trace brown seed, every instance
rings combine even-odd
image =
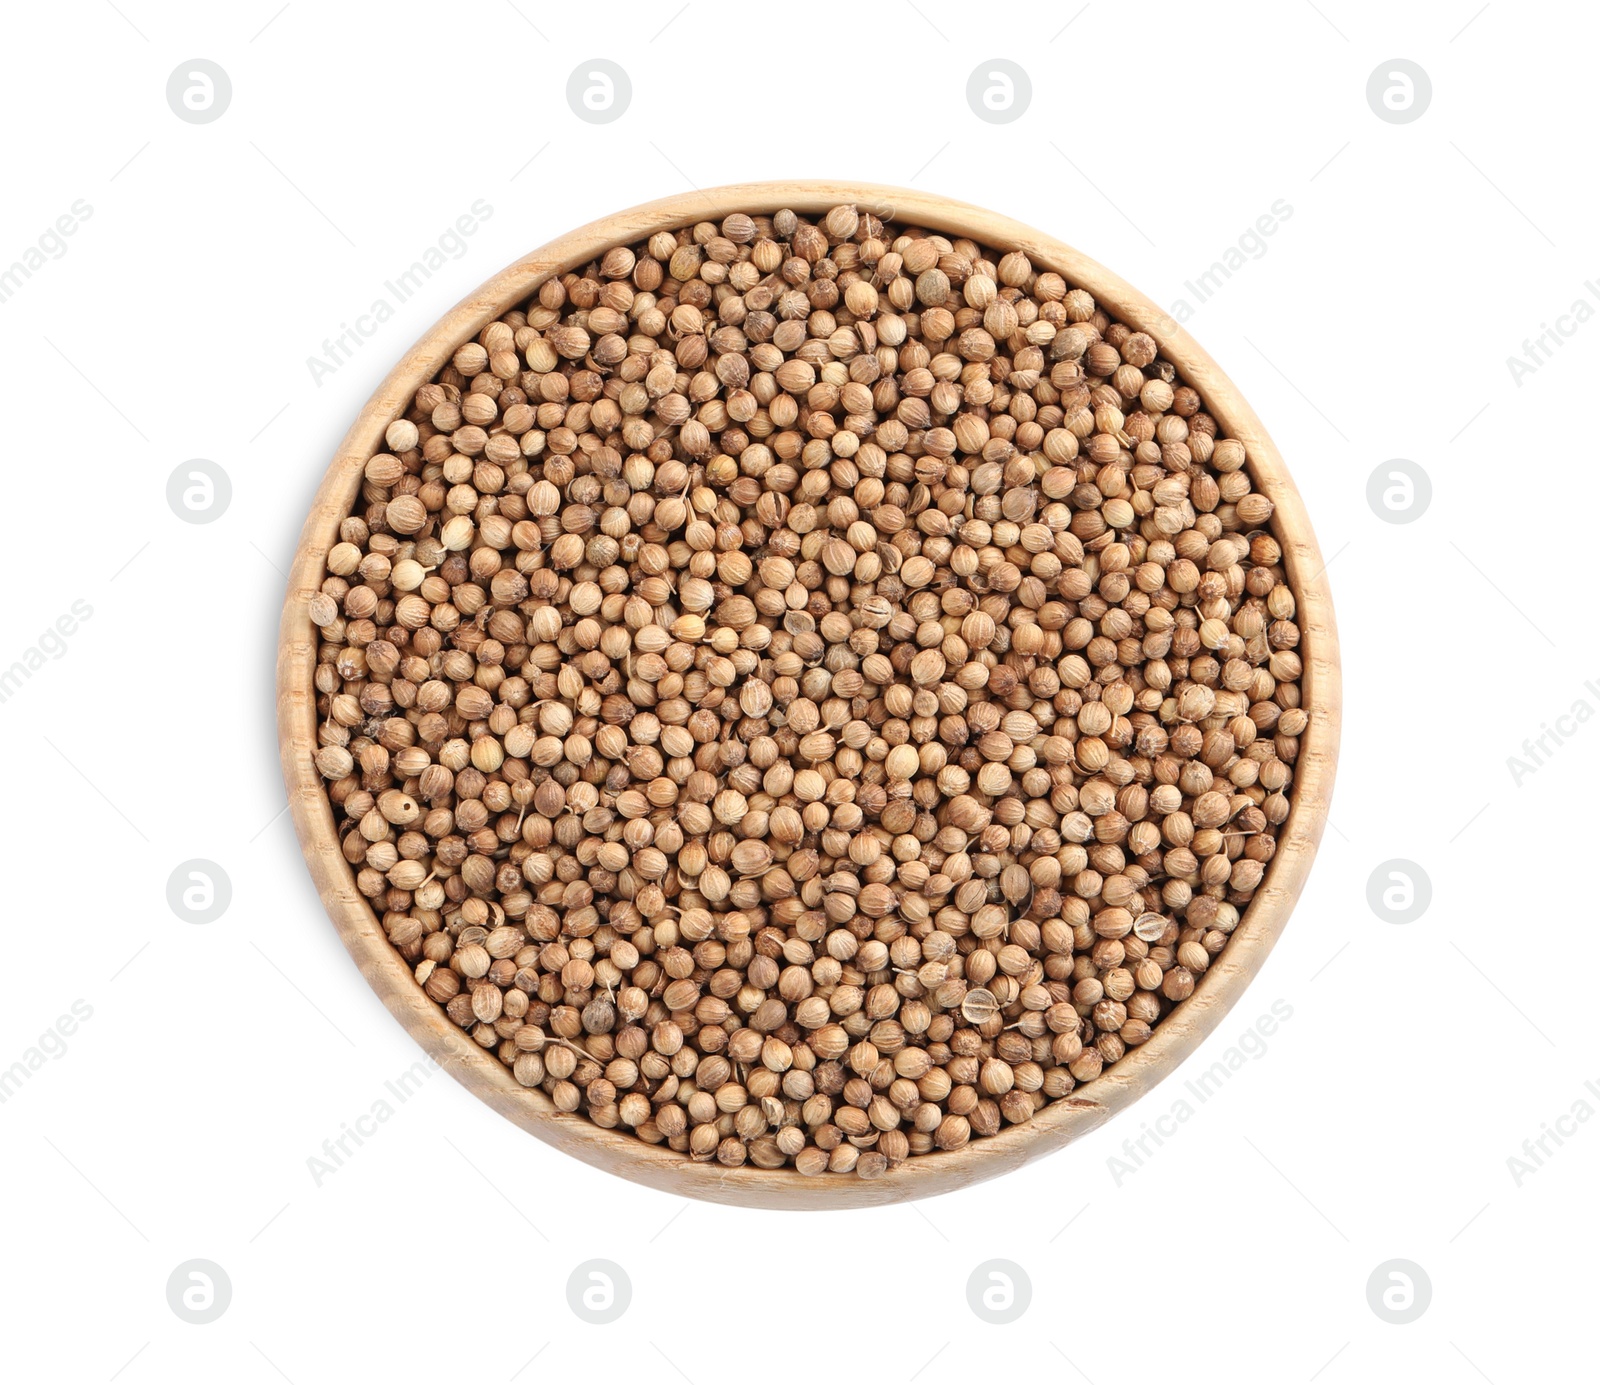
[[[970,1023],[979,1024],[1000,1012],[1000,1005],[993,993],[985,988],[974,988],[966,993],[961,1002],[961,1013]]]
[[[815,219],[787,210],[664,231],[573,268],[467,342],[389,423],[306,609],[317,648],[318,775],[326,786],[353,882],[433,1003],[558,1108],[718,1166],[890,1178],[903,1161],[991,1137],[1089,1082],[1149,1038],[1223,952],[1273,859],[1306,729],[1298,606],[1249,456],[1160,357],[1159,344],[1023,253],[908,229],[847,205]]]

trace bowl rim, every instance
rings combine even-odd
[[[369,985],[428,1055],[470,1091],[525,1131],[597,1168],[672,1194],[734,1205],[807,1210],[875,1206],[950,1192],[1020,1166],[1096,1129],[1157,1085],[1191,1054],[1235,1004],[1275,944],[1305,883],[1327,818],[1340,734],[1341,689],[1335,618],[1323,560],[1302,501],[1277,447],[1230,379],[1179,323],[1114,273],[1061,241],[992,211],[917,190],[863,182],[798,180],[735,184],[674,195],[597,219],[550,242],[497,273],[444,314],[401,358],[355,418],[326,471],[301,532],[282,613],[277,664],[277,715],[283,771],[294,828],[326,912]],[[1310,719],[1301,741],[1291,810],[1264,878],[1219,958],[1146,1041],[1097,1078],[1044,1107],[1031,1121],[953,1151],[922,1154],[874,1179],[697,1163],[670,1149],[556,1110],[544,1091],[522,1088],[499,1060],[455,1026],[416,983],[411,969],[393,949],[340,851],[333,813],[312,758],[317,746],[313,675],[318,647],[307,605],[323,580],[327,554],[359,489],[363,467],[416,392],[489,322],[528,299],[546,278],[584,265],[613,245],[638,243],[653,233],[739,213],[769,214],[784,207],[811,216],[847,202],[904,225],[969,238],[984,246],[1023,250],[1037,267],[1059,273],[1121,321],[1149,334],[1229,435],[1244,442],[1255,487],[1269,499],[1301,630],[1302,700]]]

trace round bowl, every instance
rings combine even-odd
[[[358,415],[329,466],[302,531],[282,616],[277,671],[278,727],[289,805],[306,861],[329,917],[372,988],[427,1053],[470,1091],[529,1133],[590,1165],[669,1193],[735,1205],[806,1209],[874,1206],[945,1193],[1006,1172],[1090,1133],[1156,1086],[1212,1032],[1243,993],[1282,931],[1307,877],[1325,822],[1335,774],[1341,696],[1335,620],[1320,553],[1304,506],[1283,460],[1252,409],[1209,355],[1157,305],[1098,263],[1059,241],[993,212],[914,190],[827,180],[734,185],[671,197],[608,216],[558,238],[501,271],[455,306],[406,353]],[[1219,958],[1148,1040],[1098,1077],[1041,1109],[1032,1121],[952,1151],[918,1155],[875,1179],[695,1163],[676,1152],[591,1123],[583,1114],[558,1112],[543,1091],[521,1087],[494,1055],[483,1050],[426,996],[387,939],[341,852],[330,803],[312,758],[317,746],[314,671],[317,643],[307,606],[325,576],[325,560],[388,425],[464,343],[504,312],[530,298],[545,279],[595,260],[606,248],[733,212],[817,214],[852,202],[887,220],[971,238],[982,245],[1025,251],[1035,265],[1057,271],[1129,326],[1148,333],[1228,434],[1245,443],[1256,488],[1275,503],[1273,528],[1298,605],[1303,701],[1311,719],[1302,739],[1290,812],[1265,877]]]

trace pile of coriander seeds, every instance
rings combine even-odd
[[[1295,599],[1243,444],[1226,436],[1149,336],[1111,319],[1088,293],[1016,252],[890,223],[842,205],[813,220],[787,210],[665,230],[558,277],[465,344],[387,429],[313,596],[320,771],[354,881],[423,991],[468,1036],[557,1108],[698,1161],[864,1177],[1022,1125],[1145,1042],[1220,956],[1274,853],[1304,729]]]

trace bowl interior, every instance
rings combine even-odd
[[[431,1057],[489,1105],[539,1138],[596,1167],[674,1194],[746,1206],[809,1208],[871,1206],[942,1193],[994,1176],[1068,1143],[1109,1120],[1176,1068],[1220,1022],[1264,961],[1304,884],[1326,819],[1339,740],[1340,686],[1334,617],[1323,564],[1307,515],[1283,460],[1248,404],[1200,346],[1160,308],[1103,267],[1057,240],[989,211],[915,191],[875,185],[813,181],[736,185],[665,199],[610,216],[568,234],[501,271],[450,311],[409,350],[358,415],[326,473],[301,535],[281,620],[278,668],[278,719],[283,767],[291,811],[306,860],[329,916],[371,987]],[[528,299],[546,278],[584,265],[612,246],[736,212],[817,214],[851,202],[886,220],[960,236],[1004,250],[1017,249],[1087,291],[1114,317],[1150,335],[1228,434],[1246,444],[1253,483],[1275,504],[1273,527],[1299,608],[1302,701],[1310,717],[1296,764],[1291,810],[1266,875],[1225,948],[1188,997],[1157,1025],[1151,1037],[1095,1079],[1041,1109],[1032,1120],[953,1151],[919,1155],[876,1179],[706,1165],[555,1108],[543,1091],[521,1087],[496,1057],[484,1051],[425,996],[356,885],[339,847],[333,814],[312,759],[317,747],[314,672],[318,644],[307,607],[324,577],[327,554],[360,488],[362,469],[417,390],[489,322]]]

